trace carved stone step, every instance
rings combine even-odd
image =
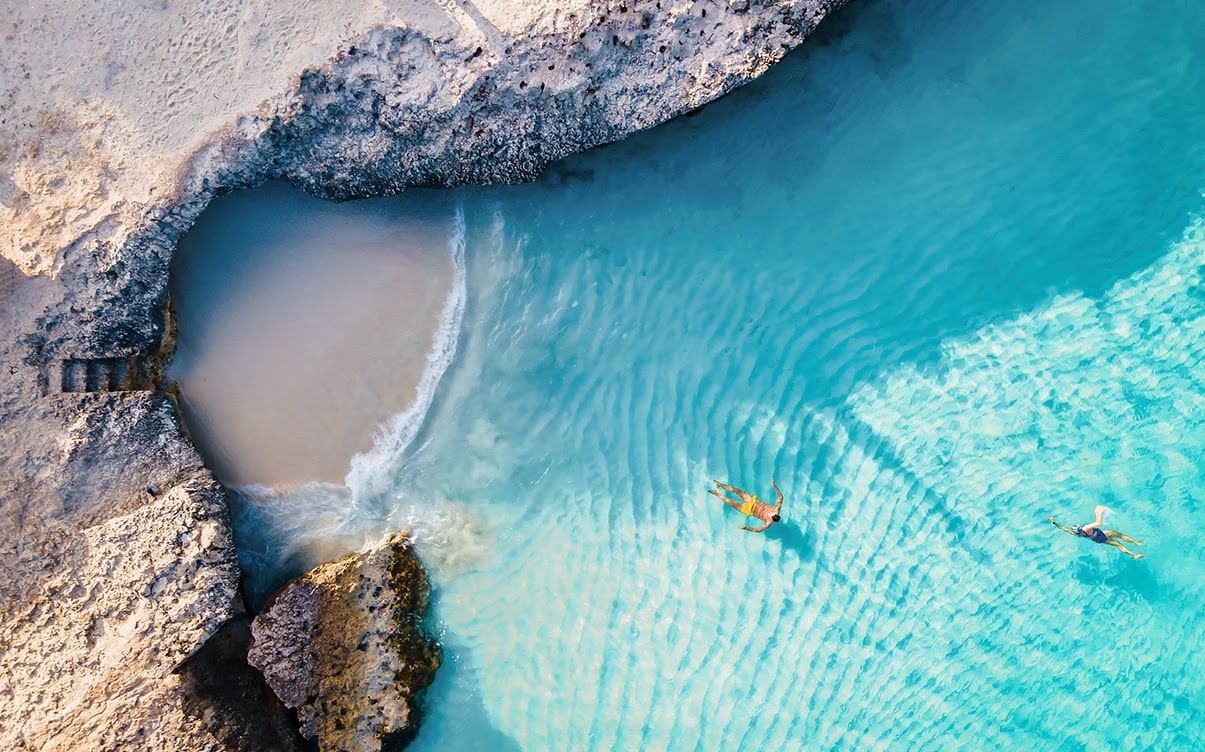
[[[134,356],[126,358],[67,359],[55,362],[45,367],[41,380],[44,394],[154,390],[156,386],[150,376],[150,364],[146,358]]]

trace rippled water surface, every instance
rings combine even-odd
[[[342,493],[339,529],[361,535],[413,524],[435,580],[435,614],[447,651],[418,750],[1199,749],[1205,732],[1201,526],[1205,445],[1205,5],[1180,2],[963,2],[856,0],[769,76],[687,119],[557,165],[535,185],[453,191],[443,212],[465,218],[467,289],[457,350],[414,442],[361,460]],[[772,476],[786,493],[785,521],[761,536],[741,532],[738,515],[705,493],[713,477],[768,495]],[[251,501],[240,518],[245,560],[257,567],[298,534],[273,522],[273,504],[296,520],[307,507],[287,498]],[[1098,502],[1113,510],[1106,523],[1146,542],[1143,561],[1055,530],[1044,519],[1086,523]],[[281,571],[259,568],[262,588]]]

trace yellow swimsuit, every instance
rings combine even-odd
[[[740,511],[744,516],[753,516],[753,511],[759,500],[757,496],[753,495],[750,499],[742,504]]]

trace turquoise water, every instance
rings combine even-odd
[[[856,2],[765,78],[687,119],[566,161],[531,186],[450,191],[441,212],[463,217],[467,293],[455,353],[413,442],[380,441],[380,451],[357,459],[341,497],[342,535],[414,525],[436,583],[434,617],[448,652],[417,750],[1202,749],[1205,722],[1200,510],[1205,484],[1205,5],[1168,2]],[[263,590],[277,577],[271,552],[289,546],[301,508],[290,508],[287,530],[262,498],[239,511],[244,556]],[[786,493],[785,521],[761,536],[740,532],[738,515],[705,493],[713,477],[768,495],[772,476]],[[1145,541],[1143,561],[1055,531],[1044,519],[1087,523],[1097,502],[1112,508],[1107,524]]]

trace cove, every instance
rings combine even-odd
[[[339,483],[348,471],[351,455],[370,450],[375,427],[414,401],[450,295],[458,283],[456,261],[448,248],[453,216],[437,195],[411,195],[405,203],[378,200],[338,206],[307,196],[282,184],[269,185],[217,199],[180,243],[172,271],[174,309],[179,336],[171,370],[191,432],[225,484],[294,487],[310,482]]]
[[[416,749],[956,749],[1192,748],[1205,729],[1200,581],[1205,569],[1194,520],[1205,492],[1205,411],[1200,374],[1205,355],[1203,180],[1205,9],[1178,3],[1021,2],[993,8],[935,1],[852,3],[767,76],[691,117],[557,164],[533,185],[452,190],[444,215],[464,214],[465,303],[455,351],[416,432],[382,433],[342,482],[301,494],[245,494],[235,514],[252,590],[264,594],[303,564],[296,543],[320,533],[344,548],[392,529],[413,528],[436,585],[435,614],[449,658],[434,687]],[[787,495],[783,522],[760,536],[739,531],[742,520],[705,492],[714,477],[767,496],[772,476]],[[1107,524],[1146,542],[1140,562],[1056,531],[1044,519],[1085,523],[1098,502],[1111,507]]]

